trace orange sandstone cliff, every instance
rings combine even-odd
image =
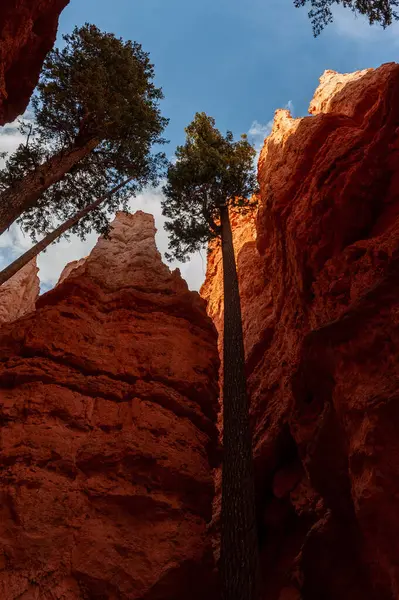
[[[118,212],[109,239],[100,239],[90,256],[79,264],[56,288],[39,298],[36,311],[0,329],[0,408],[1,432],[0,477],[0,597],[5,600],[58,599],[179,600],[212,598],[215,589],[211,546],[207,531],[213,495],[212,469],[216,460],[216,420],[219,364],[215,329],[206,314],[204,300],[189,290],[177,271],[171,272],[162,262],[154,242],[155,228],[152,216],[139,212],[133,215]]]
[[[0,285],[0,325],[4,323],[13,321],[22,316],[35,310],[35,305],[39,296],[40,286],[36,258],[33,259],[18,272],[6,282]]]
[[[377,69],[346,75],[326,71],[310,105],[311,116],[294,120],[288,111],[277,111],[271,135],[267,138],[259,160],[260,201],[256,221],[235,217],[234,233],[241,294],[255,460],[263,590],[263,600],[393,600],[399,597],[399,184],[399,65],[387,64]],[[220,250],[214,250],[209,259],[207,279],[201,294],[208,300],[208,310],[220,332],[222,321]]]
[[[33,91],[37,83],[42,65],[46,55],[53,45],[56,37],[59,15],[70,0],[1,0],[0,13],[0,125],[12,121],[26,109]]]
[[[256,471],[258,521],[261,550],[262,600],[393,600],[399,598],[399,261],[399,65],[392,64],[346,75],[326,71],[310,105],[311,116],[294,120],[288,111],[278,111],[259,160],[260,203],[256,216],[232,218],[239,275]],[[209,527],[214,496],[214,470],[217,465],[218,360],[216,330],[199,295],[188,290],[178,271],[169,272],[155,247],[153,217],[140,212],[133,215],[119,212],[108,239],[100,239],[90,256],[67,266],[57,287],[37,300],[38,282],[34,264],[0,292],[0,498],[0,598],[7,600],[198,600],[218,598],[212,551],[214,529]],[[216,247],[210,255],[203,293],[216,328],[222,328],[222,288],[220,252]],[[0,119],[13,118],[0,101]],[[214,516],[215,524],[220,499],[216,497]]]

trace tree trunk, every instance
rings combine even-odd
[[[93,150],[98,145],[99,140],[95,139],[91,139],[83,145],[75,145],[67,151],[62,151],[52,157],[47,161],[22,179],[4,191],[0,196],[0,235],[26,210],[35,206],[38,200],[45,191],[53,184],[61,180],[72,168],[75,165]]]
[[[75,225],[81,219],[97,207],[103,202],[130,182],[134,178],[129,178],[111,190],[106,194],[92,203],[62,224],[53,231],[47,235],[40,241],[0,272],[0,286],[14,275],[23,267],[47,247],[61,235]]]
[[[258,580],[258,549],[251,433],[249,423],[249,407],[246,389],[245,361],[239,289],[230,221],[227,206],[220,210],[221,219],[224,292],[224,346],[223,350],[224,370],[223,393],[223,452],[222,485],[221,542],[221,567],[223,600],[255,600],[257,596]]]

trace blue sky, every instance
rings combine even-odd
[[[320,37],[314,40],[306,9],[295,9],[292,0],[202,0],[198,3],[187,0],[72,0],[60,20],[60,32],[67,32],[86,21],[94,22],[101,28],[140,42],[150,54],[156,69],[157,82],[164,88],[163,112],[171,119],[168,136],[171,141],[171,151],[182,140],[184,127],[192,118],[195,111],[203,110],[215,117],[219,128],[232,130],[236,133],[247,132],[253,120],[264,122],[271,118],[276,108],[282,107],[291,99],[298,115],[305,114],[321,73],[326,69],[348,72],[399,59],[399,47],[391,30],[384,31],[379,28],[371,28],[360,19],[355,20],[346,9],[338,11],[336,23],[328,27]]]
[[[59,34],[70,32],[75,25],[91,22],[122,37],[139,41],[150,54],[155,67],[157,84],[163,87],[165,99],[162,103],[163,114],[171,119],[166,134],[170,142],[166,152],[172,157],[176,145],[184,140],[184,128],[191,120],[196,111],[204,111],[214,116],[220,130],[230,129],[236,134],[252,131],[252,140],[259,148],[275,110],[290,103],[295,116],[305,115],[321,74],[326,69],[347,72],[378,66],[384,62],[399,61],[399,24],[384,31],[378,26],[371,27],[362,19],[356,19],[348,9],[337,8],[334,21],[317,39],[313,38],[307,10],[294,8],[292,0],[203,0],[196,2],[184,0],[72,0],[61,16]],[[61,268],[69,261],[86,255],[97,239],[93,233],[84,244],[74,238],[51,247],[39,260],[43,288],[47,289],[56,282]],[[30,242],[14,227],[0,238],[0,267],[28,247]],[[150,190],[131,203],[132,210],[143,209],[154,213],[159,228],[158,245],[163,252],[167,244],[159,208],[160,194]],[[204,255],[196,257],[181,270],[192,288],[198,288],[204,276]],[[0,149],[12,148],[19,140],[14,126],[9,126],[0,131]]]

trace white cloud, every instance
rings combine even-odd
[[[31,240],[26,236],[18,226],[14,225],[0,236],[0,268],[2,268],[14,260],[20,255],[30,248],[32,244]]]
[[[273,118],[264,124],[256,120],[253,121],[248,131],[248,137],[252,144],[254,144],[257,154],[256,161],[258,160],[259,154],[263,146],[266,137],[270,135],[273,127]],[[294,105],[292,100],[288,100],[284,108],[290,111],[292,117],[294,117]]]
[[[55,285],[65,265],[70,262],[87,256],[97,241],[98,237],[97,233],[90,233],[84,242],[75,235],[71,235],[69,239],[63,239],[59,242],[52,245],[38,256],[39,275],[42,289],[46,291]],[[161,212],[161,203],[162,194],[160,190],[147,190],[129,202],[129,210],[133,212],[141,210],[154,215],[157,230],[156,239],[157,246],[163,257],[168,246],[168,236],[163,227],[165,220]],[[0,238],[0,268],[7,265],[32,246],[31,238],[24,234],[18,225],[14,224]],[[206,252],[202,252],[202,258],[200,253],[193,255],[190,261],[183,264],[175,261],[169,265],[171,269],[179,268],[183,277],[187,282],[190,289],[198,290],[203,282],[206,272]]]
[[[259,157],[260,152],[263,146],[265,138],[271,133],[273,124],[273,120],[268,121],[266,124],[263,124],[256,120],[254,120],[248,132],[249,140],[254,146],[257,154],[255,158],[255,165],[257,165]]]
[[[161,190],[150,190],[139,195],[129,203],[129,209],[133,212],[137,210],[141,210],[154,215],[157,230],[156,239],[157,246],[163,257],[168,247],[168,235],[164,228],[165,218],[162,214],[161,207],[162,194]],[[190,261],[186,263],[180,263],[176,261],[172,263],[167,263],[171,269],[179,268],[183,277],[187,282],[191,290],[199,290],[205,278],[206,272],[206,251],[192,255]],[[165,257],[163,261],[167,262]]]
[[[294,111],[295,111],[293,102],[291,101],[293,100],[288,100],[288,101],[284,108],[290,111],[291,116],[294,117]]]
[[[24,142],[26,138],[18,130],[18,122],[14,120],[14,122],[0,129],[0,152],[12,152],[18,147],[20,143]],[[0,168],[4,168],[3,167],[5,163],[4,159],[0,158]]]
[[[47,251],[40,254],[38,258],[39,274],[43,290],[49,289],[55,284],[66,263],[87,255],[93,246],[97,238],[97,234],[91,234],[84,243],[76,236],[71,236],[71,242],[65,239],[49,247]],[[17,224],[13,224],[9,229],[0,236],[0,267],[4,267],[26,251],[32,246],[32,240]],[[21,142],[25,142],[26,137],[19,132],[19,118],[17,120],[0,128],[0,152],[13,152]],[[31,114],[28,110],[21,118],[26,122],[31,121]],[[0,169],[5,164],[0,160]]]
[[[253,137],[256,138],[263,138],[263,139],[268,135],[270,134],[272,128],[273,122],[271,119],[267,124],[262,124],[256,120],[254,120],[248,132],[248,135]]]
[[[54,286],[58,280],[60,275],[66,264],[84,257],[88,255],[96,243],[98,236],[96,233],[90,233],[84,242],[75,235],[70,236],[70,239],[62,239],[60,242],[52,244],[47,250],[39,255],[37,263],[39,268],[39,275],[42,289],[46,291]]]
[[[97,233],[91,233],[84,242],[74,235],[50,246],[46,252],[42,252],[38,258],[39,275],[41,282],[42,289],[47,290],[54,286],[66,264],[88,255],[98,239]],[[156,241],[158,247],[163,257],[168,245],[168,238],[163,226],[165,221],[161,211],[161,204],[162,194],[160,190],[147,190],[129,202],[129,209],[133,212],[140,210],[153,214],[157,228]],[[32,242],[29,236],[24,234],[19,225],[13,224],[0,238],[0,268],[7,265],[32,246]],[[180,268],[182,275],[191,289],[198,290],[205,278],[206,268],[206,252],[204,252],[205,257],[203,260],[200,254],[193,255],[189,262],[182,264],[175,262],[170,265],[171,268]],[[17,121],[0,128],[0,151],[13,152],[20,143],[25,141],[25,137],[20,134]],[[31,114],[27,111],[22,118],[26,121],[30,121]],[[5,164],[0,161],[0,168]]]
[[[19,131],[19,125],[21,121],[28,123],[32,120],[32,114],[28,109],[22,117],[18,118],[13,122],[6,125],[0,128],[0,152],[11,152],[15,150],[21,142],[25,142],[26,136],[21,134]],[[0,167],[2,167],[4,163],[0,161]]]

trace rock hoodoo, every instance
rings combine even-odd
[[[36,302],[39,296],[40,288],[36,259],[33,259],[23,268],[8,281],[0,286],[0,325],[7,322],[11,322],[28,313],[34,311]]]
[[[391,600],[399,596],[399,521],[397,517],[399,505],[399,360],[399,65],[389,63],[377,69],[348,75],[326,72],[310,106],[313,116],[294,120],[288,111],[277,111],[271,135],[267,138],[259,160],[260,201],[255,230],[247,220],[238,221],[234,232],[240,281],[257,480],[259,522],[265,600]],[[218,329],[221,325],[221,269],[217,250],[210,256],[207,279],[203,292]]]
[[[153,217],[140,212],[133,215],[118,212],[109,239],[100,239],[90,256],[54,289],[40,298],[36,312],[2,327],[0,337],[1,499],[0,542],[0,596],[6,600],[42,598],[80,600],[88,598],[166,600],[212,597],[214,587],[211,545],[206,533],[213,495],[212,467],[216,459],[217,372],[219,364],[216,345],[216,333],[199,294],[189,291],[178,271],[171,272],[163,263],[155,246]]]
[[[53,45],[56,37],[59,15],[70,0],[1,0],[0,21],[0,125],[12,121],[26,109],[33,91],[37,83],[42,65],[46,55]]]

